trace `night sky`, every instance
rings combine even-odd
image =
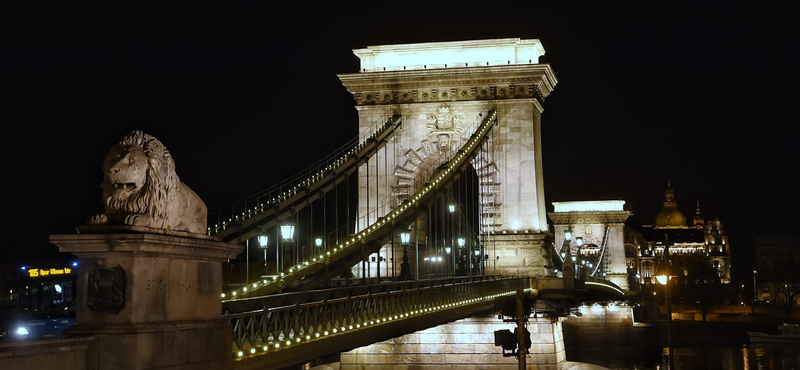
[[[641,223],[652,223],[661,206],[667,181],[671,181],[679,208],[690,221],[698,199],[707,219],[717,217],[726,224],[733,246],[749,249],[756,234],[798,234],[790,207],[796,206],[794,177],[797,171],[796,140],[799,50],[789,9],[711,2],[697,6],[664,1],[661,5],[614,5],[606,1],[590,7],[553,5],[548,2],[437,2],[357,2],[358,6],[298,4],[279,9],[264,2],[227,2],[223,5],[128,5],[28,2],[0,7],[2,86],[3,157],[11,167],[4,171],[0,261],[20,263],[57,252],[48,235],[69,233],[102,209],[100,188],[102,160],[109,149],[127,133],[138,128],[160,139],[175,157],[177,173],[213,210],[277,183],[343,145],[357,134],[356,104],[336,74],[358,72],[359,62],[351,50],[374,45],[517,37],[542,40],[546,53],[539,62],[551,64],[559,83],[545,102],[542,124],[545,196],[549,211],[553,201],[615,199],[628,201]]]

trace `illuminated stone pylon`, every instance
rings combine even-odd
[[[469,138],[490,109],[498,111],[498,123],[489,141],[471,162],[479,182],[476,201],[480,202],[482,245],[481,257],[486,259],[485,274],[552,276],[552,265],[548,251],[546,214],[542,173],[541,124],[542,104],[557,82],[550,65],[538,63],[545,50],[539,40],[499,39],[375,46],[354,50],[361,62],[359,73],[338,75],[355,100],[360,130],[364,138],[373,132],[376,124],[395,114],[402,115],[402,128],[387,140],[383,150],[363,164],[359,171],[359,188],[358,229],[363,229],[412,195],[439,166],[452,158]]]
[[[554,224],[555,244],[560,247],[565,240],[565,230],[570,229],[572,235],[568,243],[570,250],[570,255],[576,256],[576,263],[580,265],[584,258],[592,262],[592,266],[582,265],[587,267],[587,275],[595,270],[595,277],[606,279],[614,283],[624,290],[628,289],[628,277],[624,244],[624,224],[630,214],[628,210],[624,209],[624,200],[599,200],[592,201],[553,202],[554,212],[548,213]],[[576,241],[580,237],[583,245],[579,248]]]

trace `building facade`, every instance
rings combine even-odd
[[[656,217],[653,224],[646,224],[639,227],[626,226],[625,237],[626,264],[639,284],[656,284],[655,277],[667,260],[671,276],[685,277],[697,275],[699,268],[707,275],[715,275],[721,284],[730,284],[731,274],[730,247],[723,223],[717,219],[707,221],[702,217],[699,200],[696,205],[694,217],[690,224],[687,219],[677,207],[674,191],[668,181],[663,207]],[[668,252],[667,258],[663,255]]]

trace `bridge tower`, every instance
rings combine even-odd
[[[594,265],[587,269],[588,273],[595,272],[594,277],[607,279],[620,287],[624,290],[628,290],[626,259],[624,247],[624,224],[630,214],[624,207],[624,200],[604,200],[602,201],[585,201],[553,202],[554,212],[548,213],[554,224],[554,236],[557,249],[566,244],[571,256],[576,256],[578,265],[584,261],[589,261]],[[570,239],[565,236],[567,229],[571,234]],[[580,239],[581,243],[576,242]]]
[[[549,242],[545,238],[548,229],[546,217],[542,172],[541,127],[542,103],[558,82],[549,64],[540,64],[539,59],[545,52],[540,40],[499,39],[372,46],[353,51],[360,60],[360,72],[338,75],[343,84],[354,97],[359,118],[360,132],[371,132],[370,127],[394,114],[402,115],[402,127],[380,153],[370,159],[359,168],[358,195],[359,230],[373,222],[414,193],[415,186],[425,182],[429,173],[454,156],[490,108],[497,111],[498,123],[491,140],[471,162],[478,180],[480,212],[481,257],[485,258],[485,274],[553,276]],[[381,256],[388,255],[385,247]]]

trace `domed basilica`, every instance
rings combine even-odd
[[[698,266],[707,271],[707,275],[714,273],[721,283],[730,284],[730,249],[727,236],[721,222],[717,218],[707,222],[701,215],[699,200],[697,201],[694,217],[690,226],[685,216],[677,207],[675,193],[668,181],[663,207],[651,225],[642,225],[640,231],[626,225],[625,236],[626,263],[630,271],[636,271],[636,280],[641,284],[654,284],[657,273],[666,266],[670,275],[684,277],[697,274]]]

